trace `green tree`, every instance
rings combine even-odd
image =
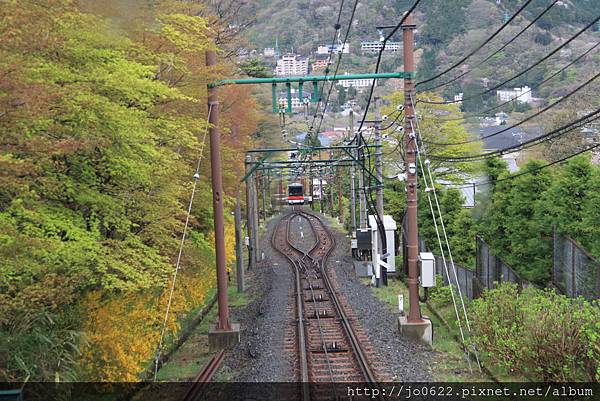
[[[340,85],[338,85],[338,94],[337,99],[338,103],[340,106],[346,103],[346,91],[344,87]]]
[[[595,204],[591,197],[598,174],[592,165],[588,156],[579,156],[569,161],[563,168],[559,169],[553,178],[552,183],[544,193],[536,216],[542,223],[544,236],[552,236],[552,226],[556,226],[559,232],[569,235],[587,244],[594,237],[590,237],[590,227],[584,221],[587,214],[600,204]]]

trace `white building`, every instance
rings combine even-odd
[[[274,57],[275,55],[275,49],[273,48],[264,48],[263,52],[263,56],[266,57]]]
[[[321,55],[326,55],[333,52],[335,54],[341,53],[346,54],[350,53],[350,47],[349,43],[343,43],[345,44],[340,44],[328,45],[318,46],[316,53],[316,54]]]
[[[599,148],[596,148],[592,150],[591,161],[593,165],[600,166],[600,152]]]
[[[503,90],[497,90],[497,96],[500,102],[507,102],[512,100],[516,100],[520,103],[531,103],[533,100],[531,88],[527,86],[520,88],[507,89]]]
[[[300,99],[298,90],[292,87],[290,91],[291,92],[291,96],[292,110],[296,110],[304,108],[305,104],[309,103],[311,97],[311,93],[304,91],[303,96],[304,99]],[[277,104],[283,105],[287,109],[287,92],[280,92],[278,98],[279,103]]]
[[[454,102],[462,102],[464,94],[464,92],[463,94],[462,92],[454,96]]]
[[[338,81],[338,85],[340,85],[346,88],[352,87],[360,89],[361,88],[370,87],[373,83],[374,79],[349,79],[345,80],[342,80]],[[348,75],[350,74],[346,72],[344,75]],[[375,81],[375,86],[376,84],[376,79]]]
[[[503,112],[499,112],[501,113],[496,113],[495,118],[495,125],[506,125],[508,121],[509,117],[508,114],[507,114]]]
[[[366,41],[361,43],[361,52],[379,52],[383,45],[383,42],[379,41]],[[388,41],[385,46],[384,51],[395,52],[401,50],[401,42],[392,42]]]
[[[308,59],[299,55],[289,53],[284,55],[277,61],[277,65],[274,73],[278,76],[304,76],[308,74]]]

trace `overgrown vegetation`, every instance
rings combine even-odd
[[[597,224],[600,201],[598,195],[600,188],[600,172],[591,164],[589,155],[582,155],[571,160],[564,165],[549,169],[535,170],[546,163],[538,161],[531,161],[525,165],[519,173],[530,172],[509,180],[499,182],[491,187],[488,200],[482,203],[482,217],[478,225],[486,240],[503,260],[510,265],[525,279],[544,286],[549,281],[552,264],[552,243],[553,227],[557,228],[558,232],[569,235],[584,246],[591,254],[600,259],[600,232]],[[487,164],[490,175],[502,179],[510,176],[502,162],[494,161]]]
[[[195,168],[206,127],[206,80],[216,77],[204,69],[203,51],[212,45],[218,22],[200,5],[182,1],[149,2],[138,13],[113,19],[108,6],[119,2],[92,3],[67,0],[3,1],[0,10],[0,190],[0,380],[136,380],[155,350],[167,298],[164,289],[171,278]],[[178,284],[169,326],[169,337],[176,334],[181,319],[201,302],[214,280],[212,265],[212,217],[207,163],[203,163],[189,236],[184,252],[182,278]],[[255,128],[252,99],[244,90],[222,90],[224,162],[228,172],[224,182],[230,194],[242,165],[236,153],[245,146],[246,138]],[[225,234],[232,238],[231,224]]]
[[[524,375],[532,380],[547,381],[596,381],[600,379],[600,305],[598,301],[590,302],[580,299],[571,299],[551,291],[544,291],[531,287],[520,291],[515,285],[506,283],[493,290],[485,292],[482,298],[473,301],[470,310],[474,334],[473,338],[479,349],[490,361],[503,367],[508,373]]]

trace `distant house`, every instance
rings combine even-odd
[[[263,52],[263,56],[266,57],[275,57],[275,48],[264,48]]]
[[[318,55],[327,55],[330,53],[338,54],[339,53],[348,54],[350,51],[350,47],[349,43],[342,43],[344,44],[339,43],[341,44],[328,45],[318,46],[316,53]]]
[[[287,53],[277,60],[277,65],[275,69],[275,74],[280,77],[293,76],[304,76],[308,74],[308,58],[295,54],[291,53]]]
[[[379,41],[362,41],[361,44],[361,51],[364,53],[379,52],[383,46],[383,42]],[[401,42],[394,42],[388,41],[385,45],[384,51],[389,52],[395,52],[401,49]]]
[[[299,110],[303,108],[306,103],[308,103],[311,97],[311,93],[309,92],[303,91],[303,99],[300,99],[299,92],[296,88],[291,88],[291,96],[292,110]],[[278,97],[279,104],[287,106],[287,92],[279,92]]]
[[[444,180],[437,181],[448,188],[454,188],[460,191],[464,199],[463,206],[465,208],[472,208],[476,206],[476,195],[481,192],[481,184],[488,181],[490,177],[484,176],[477,176],[473,177],[463,176],[466,182],[462,184],[455,184],[450,181]],[[502,156],[502,158],[507,164],[507,168],[510,173],[514,174],[520,170],[517,164],[517,154],[507,154]]]
[[[347,79],[338,81],[338,85],[340,85],[345,88],[353,87],[359,89],[370,87],[373,83],[374,80],[376,86],[376,80],[372,79],[366,79],[360,78],[362,79]],[[350,75],[347,71],[344,75]]]
[[[512,100],[516,100],[520,103],[532,103],[533,99],[531,88],[527,86],[524,86],[520,88],[506,89],[497,91],[497,96],[500,102],[507,102]]]
[[[501,113],[496,113],[495,118],[495,125],[506,125],[506,124],[508,121],[509,116],[505,113],[503,112],[499,112]]]
[[[327,56],[322,58],[317,57],[312,63],[312,70],[315,71],[322,71],[326,69],[329,64],[329,60]]]
[[[463,99],[464,93],[463,94],[462,92],[454,96],[454,102],[461,103]]]

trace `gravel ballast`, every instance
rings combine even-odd
[[[232,381],[255,382],[284,382],[297,380],[294,373],[295,356],[289,352],[284,352],[284,338],[294,326],[294,317],[292,312],[293,276],[288,260],[271,247],[271,235],[281,215],[269,220],[261,238],[261,250],[266,258],[253,270],[247,273],[249,303],[244,308],[237,308],[232,311],[232,319],[242,324],[241,343],[230,351],[225,363],[225,369],[233,372]],[[375,297],[370,287],[364,284],[355,276],[350,251],[350,240],[327,220],[323,219],[336,241],[336,248],[329,257],[327,265],[334,275],[338,293],[343,296],[351,307],[377,354],[378,361],[383,364],[393,381],[428,381],[432,379],[430,369],[434,356],[433,352],[418,342],[400,335],[397,324],[398,314],[393,308]],[[302,224],[304,235],[302,239],[296,231],[291,236],[294,241],[301,240],[303,248],[315,240],[305,220]],[[291,229],[299,226],[295,221]]]
[[[232,314],[234,320],[241,323],[241,342],[229,354],[225,363],[226,369],[234,372],[233,381],[248,382],[284,382],[295,381],[292,355],[287,355],[283,352],[284,346],[284,337],[286,328],[293,324],[294,317],[289,313],[289,304],[292,291],[293,279],[287,260],[271,247],[271,239],[272,231],[278,222],[279,216],[268,221],[264,234],[261,238],[260,246],[265,255],[265,259],[252,271],[246,272],[248,286],[247,291],[250,301],[246,307],[235,310]]]

